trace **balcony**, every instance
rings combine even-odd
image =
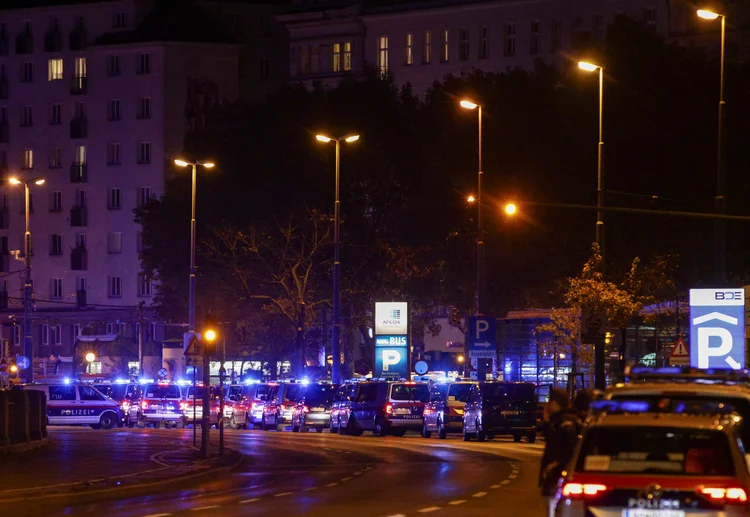
[[[88,36],[87,31],[82,26],[71,31],[69,35],[69,46],[70,50],[82,50],[86,49]]]
[[[44,52],[58,52],[62,51],[62,34],[56,29],[51,29],[45,33],[44,40]]]
[[[87,164],[73,163],[70,168],[70,179],[71,183],[87,183]]]
[[[83,117],[74,117],[70,122],[70,138],[75,139],[88,138],[87,129],[87,118]]]
[[[9,125],[7,121],[5,122],[0,122],[0,143],[8,143],[9,141]]]
[[[7,100],[9,97],[9,82],[7,77],[0,77],[0,100]]]
[[[87,208],[84,206],[75,206],[71,208],[70,221],[71,227],[83,227],[87,226]]]
[[[9,228],[10,217],[10,213],[7,206],[0,209],[0,230],[8,230]]]
[[[70,95],[82,95],[87,93],[87,77],[83,76],[75,76],[71,78]]]
[[[76,291],[76,295],[77,307],[80,308],[85,308],[87,304],[87,291],[85,290],[78,290]]]
[[[29,54],[33,53],[33,35],[30,33],[25,33],[25,32],[16,36],[15,42],[15,46],[16,54]]]
[[[71,257],[71,270],[79,271],[82,270],[87,270],[87,252],[86,248],[82,247],[77,247],[72,250]]]

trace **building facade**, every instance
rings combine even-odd
[[[138,339],[157,344],[164,334],[150,309],[154,292],[152,280],[142,273],[139,255],[141,245],[140,228],[134,221],[134,209],[163,194],[167,176],[177,171],[170,164],[181,153],[185,129],[202,123],[204,110],[214,103],[238,97],[237,68],[238,46],[220,29],[212,26],[193,8],[176,12],[153,0],[119,0],[24,8],[0,8],[0,167],[3,178],[45,179],[43,186],[31,185],[32,270],[34,309],[32,330],[36,357],[74,365],[75,356],[94,350],[98,359],[89,369],[123,371],[123,363],[138,361]],[[24,204],[23,189],[4,181],[0,189],[0,255],[2,300],[7,300],[4,337],[16,352],[21,352],[23,313]]]

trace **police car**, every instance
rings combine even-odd
[[[138,427],[143,428],[150,424],[156,427],[163,425],[180,428],[184,427],[183,416],[183,411],[185,407],[180,386],[167,381],[144,384],[141,399],[141,411],[138,420]]]
[[[736,517],[747,515],[750,481],[744,448],[740,439],[739,424],[742,418],[731,412],[731,406],[705,404],[694,414],[661,411],[665,407],[657,402],[631,400],[622,402],[603,401],[606,411],[592,417],[584,432],[570,465],[559,485],[556,512],[557,517],[705,517],[709,516]]]
[[[109,429],[123,425],[124,418],[120,406],[90,385],[65,383],[57,384],[46,384],[42,383],[23,385],[21,389],[41,391],[45,393],[47,400],[48,425],[88,425],[95,429]]]

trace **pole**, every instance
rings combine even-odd
[[[475,308],[476,315],[479,316],[483,315],[483,307],[485,283],[485,262],[484,233],[482,219],[482,201],[481,192],[483,171],[482,156],[482,106],[478,106],[478,164],[477,187],[477,278]],[[480,358],[477,361],[477,379],[481,381],[486,380],[487,360]]]
[[[30,364],[25,373],[26,382],[30,383],[33,382],[34,356],[33,337],[31,325],[32,297],[31,256],[30,212],[30,191],[28,181],[25,185],[25,271],[24,298],[24,343],[23,350],[24,354],[28,359]]]
[[[192,194],[191,213],[190,258],[189,287],[189,332],[195,332],[195,260],[196,238],[196,195],[197,173],[197,165],[192,162]]]
[[[225,338],[223,335],[222,346],[220,353],[219,385],[219,396],[220,400],[219,409],[219,455],[224,456],[224,406],[225,402],[224,393],[225,363]]]
[[[724,97],[725,40],[725,16],[721,14],[721,40],[720,63],[720,90],[718,116],[718,145],[717,168],[717,191],[715,201],[715,210],[717,214],[722,215],[726,213],[726,200],[725,196],[726,182],[726,130],[725,126],[726,104]],[[716,220],[715,225],[714,270],[715,280],[718,286],[724,286],[726,282],[726,223],[722,220]]]
[[[598,124],[598,144],[597,167],[597,208],[596,241],[601,257],[601,270],[603,274],[606,270],[604,225],[603,216],[603,211],[605,203],[603,185],[603,84],[604,78],[603,71],[603,67],[599,66],[599,101]],[[603,391],[606,387],[604,342],[597,341],[594,345],[594,380],[595,388]],[[573,364],[574,382],[575,383],[576,364]],[[573,360],[577,360],[577,354],[574,354]]]
[[[205,344],[203,358],[203,385],[202,410],[202,417],[201,426],[202,430],[201,443],[201,458],[207,459],[209,455],[209,441],[210,419],[210,391],[209,358],[210,352],[208,343]]]
[[[193,425],[192,423],[193,431],[193,447],[197,447],[197,439],[196,410],[196,367],[194,363],[193,368],[193,381],[192,385],[193,391],[192,390],[193,398],[192,404],[193,406]]]
[[[340,249],[340,148],[341,138],[335,140],[335,193],[334,226],[334,254],[333,277],[333,317],[332,340],[332,384],[340,384],[340,372],[341,368],[340,359]]]
[[[144,370],[143,367],[143,310],[144,302],[139,302],[138,313],[139,322],[138,327],[138,356],[139,364],[138,375],[139,379],[142,378]]]

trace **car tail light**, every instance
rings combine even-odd
[[[145,410],[146,409],[148,408],[148,403],[145,401],[144,400],[141,404],[141,408]]]
[[[705,487],[700,490],[701,494],[709,496],[713,500],[722,500],[728,502],[746,503],[748,500],[747,494],[744,489],[736,487],[731,487],[727,488],[723,487]]]
[[[563,487],[562,492],[563,496],[572,498],[579,497],[584,497],[595,496],[607,490],[606,486],[599,484],[566,483]]]
[[[307,405],[303,405],[305,406],[302,406],[302,409],[304,413],[310,412],[309,411],[309,407]]]
[[[385,409],[385,413],[389,415],[391,415],[393,412],[393,408],[392,404],[386,404]]]
[[[255,411],[258,408],[259,404],[255,402],[252,402],[251,407],[251,411]]]
[[[128,411],[130,406],[130,404],[128,401],[124,401],[121,406],[123,410],[124,411]]]
[[[189,405],[187,402],[181,402],[179,405],[180,409],[183,410],[183,411],[188,409]]]

